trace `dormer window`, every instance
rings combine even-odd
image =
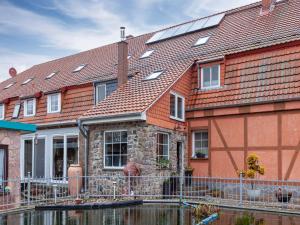
[[[193,45],[196,46],[203,45],[204,44],[209,40],[210,36],[206,36],[208,37],[203,37],[199,38],[195,44]]]
[[[155,72],[154,72],[149,75],[144,79],[146,80],[152,80],[157,78],[164,72],[162,71],[157,71]]]
[[[24,116],[27,117],[34,116],[36,112],[36,99],[34,98],[32,99],[28,99],[24,101]]]
[[[4,120],[5,114],[5,105],[4,104],[0,104],[0,120]]]
[[[50,79],[59,72],[53,72],[47,76],[46,79]]]
[[[59,113],[61,110],[61,94],[59,93],[54,93],[56,94],[51,94],[47,96],[47,113]]]
[[[32,78],[30,78],[26,80],[22,83],[22,85],[26,85],[27,84],[34,79]]]
[[[141,59],[149,57],[154,51],[155,50],[148,50],[140,57]]]
[[[77,67],[77,68],[72,71],[74,72],[79,72],[87,65],[85,64],[81,64],[81,65]]]
[[[219,65],[215,65],[201,68],[201,72],[200,79],[201,89],[209,89],[216,88],[220,87],[220,65],[218,64]]]
[[[108,96],[114,91],[117,89],[117,82],[115,81],[111,81],[109,82],[97,84],[95,86],[95,104],[96,104],[103,100]]]

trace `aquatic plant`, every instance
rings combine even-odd
[[[217,206],[206,204],[200,204],[194,208],[193,211],[193,216],[194,216],[197,223],[198,223],[205,218],[206,218],[211,215],[215,213],[219,213],[220,211],[220,210]]]
[[[264,219],[256,219],[253,214],[245,213],[241,216],[236,218],[235,223],[235,225],[265,225],[265,223]]]

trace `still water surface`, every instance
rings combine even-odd
[[[189,208],[180,208],[176,206],[145,205],[143,206],[139,206],[123,208],[111,209],[88,210],[72,211],[34,211],[11,215],[0,215],[0,225],[195,225],[196,223]],[[220,218],[212,224],[217,225],[295,225],[300,224],[300,217],[256,212],[248,212],[229,210],[223,209],[220,214]],[[246,221],[251,221],[250,223]]]

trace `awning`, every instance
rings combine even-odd
[[[6,129],[19,131],[32,132],[36,132],[37,128],[37,126],[36,125],[23,123],[18,122],[14,122],[2,120],[0,120],[0,129]]]

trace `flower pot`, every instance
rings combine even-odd
[[[79,194],[82,187],[82,176],[83,172],[82,171],[82,167],[78,164],[71,164],[68,170],[68,178],[69,176],[68,182],[68,186],[69,192],[71,196],[76,196],[78,191],[78,195]]]
[[[251,200],[255,200],[259,198],[261,193],[261,190],[252,189],[248,189],[247,192],[247,194],[250,199]]]
[[[192,178],[193,170],[185,170],[185,185],[187,186],[191,186],[192,180]]]
[[[280,188],[276,193],[275,195],[279,203],[280,202],[285,203],[289,202],[292,196],[292,192],[290,192],[283,190],[283,192]]]

